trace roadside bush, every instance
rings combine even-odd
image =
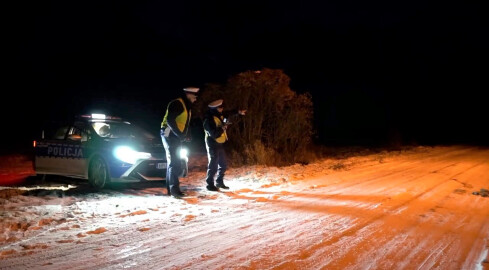
[[[210,84],[205,87],[196,104],[196,112],[202,116],[207,108],[207,103],[220,98],[224,99],[224,110],[231,109],[247,109],[247,114],[243,117],[236,117],[229,119],[232,123],[227,131],[230,139],[227,143],[230,156],[230,162],[237,164],[256,164],[283,165],[298,162],[303,162],[313,134],[313,106],[311,97],[308,93],[298,94],[289,88],[290,78],[282,70],[265,69],[258,71],[248,71],[240,73],[230,78],[225,85]]]

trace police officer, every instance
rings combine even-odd
[[[231,111],[223,112],[223,99],[219,99],[208,104],[208,110],[204,116],[203,125],[205,133],[205,140],[208,158],[208,165],[206,181],[207,185],[206,188],[211,191],[218,191],[218,188],[229,189],[229,187],[224,184],[224,177],[227,167],[227,162],[224,148],[224,144],[228,139],[226,131],[228,124],[224,116],[230,117],[237,114],[242,115],[246,115],[246,110]],[[214,185],[214,177],[217,172],[217,177]]]
[[[180,97],[169,102],[165,115],[161,124],[161,136],[163,144],[165,148],[167,161],[166,184],[168,195],[178,198],[186,195],[180,190],[179,177],[182,171],[181,162],[178,154],[183,141],[190,141],[189,125],[191,117],[191,105],[196,101],[199,88],[193,87],[188,87],[183,89],[185,93]]]

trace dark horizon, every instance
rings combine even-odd
[[[272,1],[235,3],[185,1],[171,4],[158,2],[136,3],[78,3],[50,1],[24,6],[13,4],[8,37],[9,52],[7,56],[9,70],[4,88],[4,104],[2,112],[6,119],[6,126],[15,128],[18,132],[3,132],[5,148],[22,146],[30,142],[41,122],[60,116],[64,117],[94,108],[106,108],[108,113],[119,114],[149,127],[157,128],[167,102],[179,94],[182,88],[190,85],[204,88],[207,83],[225,83],[228,78],[240,72],[265,68],[280,69],[291,78],[291,89],[299,93],[310,92],[314,103],[314,122],[317,132],[315,142],[326,145],[381,145],[395,139],[405,144],[465,144],[488,145],[489,134],[485,129],[488,114],[483,92],[487,87],[485,70],[488,44],[480,3],[368,3],[358,2],[340,3],[276,2]],[[14,114],[6,107],[7,103],[16,110]]]

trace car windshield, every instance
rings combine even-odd
[[[98,135],[105,138],[139,138],[154,139],[154,136],[150,133],[134,125],[132,125],[126,122],[93,122],[92,126]]]

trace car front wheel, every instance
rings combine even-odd
[[[109,182],[109,177],[108,168],[105,162],[102,158],[97,156],[93,158],[90,164],[89,171],[89,184],[96,189],[103,189]]]

